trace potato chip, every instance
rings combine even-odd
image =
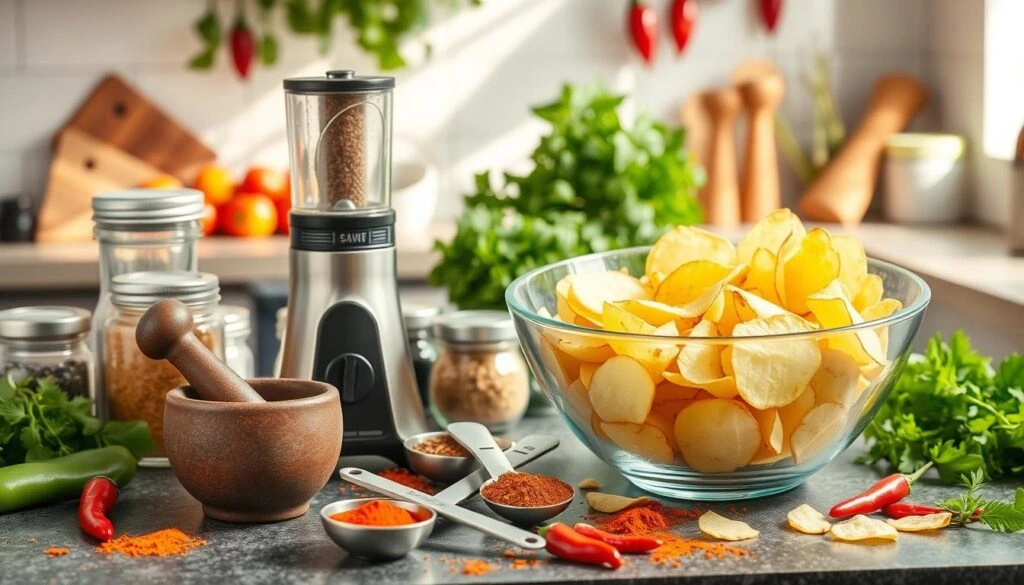
[[[805,534],[825,534],[829,532],[832,526],[825,516],[807,504],[803,504],[787,513],[788,524],[791,528]]]
[[[772,453],[769,449],[762,447],[748,465],[769,465],[787,459],[791,457],[791,452],[784,447],[783,451],[779,453]]]
[[[712,473],[732,471],[749,463],[761,444],[761,435],[757,422],[746,408],[736,401],[716,398],[697,401],[680,411],[675,420],[674,431],[677,445],[687,465],[698,471]]]
[[[724,290],[731,295],[733,305],[739,321],[744,322],[756,318],[764,318],[782,315],[794,315],[791,312],[752,293],[735,286],[727,285]]]
[[[710,510],[700,516],[698,522],[699,529],[706,535],[722,540],[731,541],[736,541],[754,538],[759,535],[759,531],[752,528],[747,524],[743,522],[728,519]]]
[[[624,339],[609,339],[608,343],[617,354],[634,358],[646,368],[652,380],[659,380],[665,370],[678,354],[680,348],[674,343],[643,342]],[[603,319],[606,329],[610,331],[651,335],[657,334],[657,329],[631,313],[627,312],[618,305],[611,303],[607,303],[604,308]]]
[[[877,540],[896,541],[899,535],[896,529],[883,521],[863,515],[857,515],[847,521],[833,525],[829,533],[836,540],[852,542]]]
[[[567,386],[570,382],[578,377],[578,365],[574,367],[570,356],[567,356],[558,350],[552,343],[542,336],[538,340],[538,352],[543,370],[551,374],[554,378],[555,385],[560,388]]]
[[[647,496],[643,496],[632,498],[624,496],[599,492],[591,492],[585,495],[590,507],[597,512],[609,514],[618,512],[626,509],[644,505],[654,502],[653,499]]]
[[[618,271],[604,271],[606,272],[586,273],[574,275],[569,285],[568,298],[569,307],[577,314],[596,323],[601,323],[605,303],[618,301],[651,298],[649,289],[632,276]]]
[[[793,402],[785,406],[779,408],[779,414],[784,430],[784,445],[788,445],[792,434],[802,421],[806,414],[816,406],[816,397],[813,389],[808,385]]]
[[[702,312],[690,311],[685,307],[677,307],[652,300],[630,300],[618,302],[612,304],[638,317],[644,321],[656,327],[678,320],[697,322]]]
[[[930,514],[917,516],[908,516],[897,519],[887,519],[886,522],[900,532],[917,532],[935,530],[947,527],[950,523],[952,514],[948,512]]]
[[[884,290],[884,284],[882,279],[879,275],[873,274],[867,274],[861,281],[859,290],[853,298],[852,302],[855,308],[860,311],[878,302],[883,298]]]
[[[777,454],[781,452],[783,447],[784,433],[781,418],[776,408],[772,408],[764,410],[752,409],[751,413],[758,422],[762,440],[762,447],[767,448],[770,453]]]
[[[784,406],[794,401],[808,384],[820,364],[820,350],[814,339],[791,339],[793,340],[737,342],[733,347],[731,364],[735,374],[736,386],[741,397],[754,408],[761,409]],[[812,330],[812,326],[801,318],[791,315],[780,315],[772,317],[754,319],[737,325],[732,333],[738,337],[750,336],[774,335]]]
[[[557,343],[557,348],[565,354],[582,362],[601,363],[614,356],[615,352],[609,345],[605,344],[595,346],[581,345],[569,340],[562,340]]]
[[[806,230],[800,220],[788,209],[780,209],[773,212],[754,225],[741,240],[736,248],[736,263],[749,263],[755,254],[757,249],[764,249],[776,256],[786,240],[792,237],[797,241],[801,240],[806,234]]]
[[[864,320],[845,295],[839,280],[833,280],[826,286],[806,299],[806,304],[817,318],[822,327],[829,329],[861,324]],[[887,361],[882,349],[877,333],[869,329],[861,329],[852,333],[832,334],[827,337],[828,346],[846,353],[860,364],[876,363],[885,365]]]
[[[832,247],[830,235],[824,229],[815,228],[802,240],[799,251],[784,264],[784,295],[780,295],[786,308],[797,314],[808,313],[807,297],[822,289],[832,281],[838,278],[840,271],[840,263],[839,256]]]
[[[837,235],[832,237],[832,246],[838,255],[840,263],[839,279],[848,297],[852,299],[858,294],[862,281],[867,274],[867,258],[863,247],[857,239],[848,235]]]
[[[750,260],[743,288],[752,292],[764,299],[776,305],[781,305],[782,302],[779,297],[775,280],[777,259],[775,254],[764,248],[759,248]]]
[[[735,325],[743,320],[738,315],[732,294],[723,289],[718,295],[715,300],[705,313],[703,319],[716,323],[718,327],[718,333],[722,336],[730,336]]]
[[[823,449],[833,443],[841,434],[847,419],[847,410],[836,403],[826,402],[816,406],[808,412],[799,425],[793,432],[790,439],[790,444],[795,462],[802,463],[811,459],[821,453]]]
[[[584,429],[590,424],[593,413],[587,389],[577,380],[568,386],[562,396],[564,397],[562,409],[568,416],[579,428]]]
[[[857,384],[861,373],[857,363],[844,352],[833,349],[824,349],[820,351],[822,356],[821,364],[810,381],[810,385],[814,390],[817,403],[831,402],[849,409],[857,397]]]
[[[605,362],[594,372],[589,389],[589,397],[595,413],[605,422],[643,423],[647,417],[653,401],[655,390],[654,384],[646,369],[636,360],[627,356],[616,356]]]
[[[674,424],[678,411],[673,412],[669,409],[661,408],[655,409],[653,404],[652,409],[645,424],[659,430],[666,440],[673,452],[678,451],[678,446],[676,442],[674,430]]]
[[[590,426],[595,436],[600,439],[607,442],[611,442],[611,439],[604,432],[602,425],[602,421],[596,412],[592,412],[590,420]]]
[[[655,463],[671,463],[674,457],[673,450],[667,437],[660,428],[647,424],[610,423],[601,422],[601,427],[605,434],[619,447],[630,454]]]
[[[722,351],[721,357],[723,372],[728,377],[734,377],[735,373],[732,366],[732,361],[733,345],[727,345]]]
[[[583,478],[577,485],[578,488],[584,490],[593,490],[600,489],[601,486],[599,480],[592,478]]]
[[[598,364],[587,362],[582,362],[580,365],[579,376],[579,380],[585,388],[589,389],[593,374],[599,366]]]
[[[678,373],[665,371],[663,375],[666,381],[656,386],[654,402],[664,402],[678,400],[690,400],[695,399],[699,391],[698,388],[686,385]]]
[[[567,323],[575,323],[577,318],[577,313],[569,306],[569,293],[572,280],[574,275],[570,274],[560,279],[556,285],[556,309],[558,317],[563,321]]]
[[[682,265],[662,280],[654,293],[654,300],[671,305],[685,305],[706,296],[708,291],[712,289],[727,278],[732,271],[732,267],[705,260],[695,260]]]
[[[663,234],[652,247],[646,259],[645,274],[652,286],[657,286],[662,279],[684,264],[697,260],[704,260],[727,266],[736,265],[736,250],[732,243],[727,239],[702,229],[685,226],[679,226]]]
[[[715,344],[696,341],[691,343],[685,343],[676,359],[678,370],[683,379],[689,381],[691,386],[698,386],[703,383],[724,377],[721,361],[722,346]],[[696,338],[717,337],[718,333],[716,323],[704,320],[697,324],[691,331],[690,336]]]
[[[862,310],[861,313],[862,318],[867,322],[886,318],[902,309],[902,303],[896,299],[886,298]],[[888,326],[883,326],[872,329],[878,336],[882,355],[887,355],[889,337]]]

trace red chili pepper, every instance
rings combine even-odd
[[[834,506],[830,511],[830,515],[837,518],[850,516],[858,514],[868,514],[880,510],[885,506],[899,501],[906,497],[911,492],[911,485],[915,482],[932,466],[931,461],[910,475],[893,474],[884,478],[865,491]]]
[[[605,566],[612,569],[618,569],[622,564],[622,558],[620,553],[615,547],[600,540],[586,536],[575,531],[567,525],[560,523],[554,523],[541,529],[541,534],[546,540],[546,550],[554,556],[573,562]]]
[[[890,518],[897,519],[909,516],[920,516],[948,512],[945,509],[927,505],[907,502],[896,502],[885,506],[882,510],[883,514]],[[982,509],[978,508],[971,517],[975,520],[982,513]]]
[[[650,6],[638,0],[631,0],[629,15],[629,31],[634,45],[648,64],[652,64],[658,38],[658,19],[656,11]]]
[[[759,6],[762,20],[769,32],[774,32],[782,8],[783,0],[759,0]]]
[[[612,546],[621,553],[647,553],[663,545],[663,541],[652,536],[641,535],[637,536],[621,535],[612,534],[585,523],[576,523],[573,527],[574,531],[584,536],[596,539]]]
[[[671,27],[677,50],[677,54],[681,54],[685,48],[693,31],[698,15],[698,4],[697,0],[673,0],[670,11],[670,19]]]
[[[99,476],[88,481],[83,487],[78,510],[78,518],[81,529],[86,533],[101,541],[107,541],[114,537],[114,528],[112,523],[106,516],[107,512],[113,508],[118,498],[118,487],[110,478]]]
[[[235,68],[241,78],[248,79],[249,72],[255,52],[255,40],[252,32],[245,20],[244,15],[240,12],[233,26],[230,39],[231,53]]]

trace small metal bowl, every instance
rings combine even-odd
[[[471,473],[480,465],[473,456],[459,457],[436,455],[425,453],[415,450],[414,446],[426,440],[439,436],[449,436],[448,431],[439,431],[418,434],[410,437],[403,442],[409,467],[416,472],[435,482],[445,484],[455,483]],[[503,438],[494,437],[495,442],[504,451],[511,449],[516,443]]]
[[[512,506],[491,501],[481,493],[481,497],[494,513],[519,526],[537,526],[542,524],[566,510],[575,498],[576,491],[573,487],[573,493],[569,498],[562,502],[549,505],[528,507],[522,506]],[[489,484],[497,480],[492,478],[481,486],[481,492]]]
[[[320,512],[322,523],[327,534],[337,545],[355,557],[376,561],[395,560],[403,557],[412,550],[419,547],[430,535],[435,524],[436,514],[432,510],[412,503],[383,498],[367,498],[336,501],[323,507]],[[410,511],[420,521],[414,524],[399,526],[370,526],[353,524],[331,519],[331,515],[354,509],[368,502],[381,499]]]

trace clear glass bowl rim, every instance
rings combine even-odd
[[[654,342],[698,342],[710,344],[730,344],[740,342],[795,340],[806,338],[819,338],[825,335],[857,332],[900,323],[914,317],[925,310],[931,299],[931,289],[922,278],[909,270],[893,263],[868,257],[868,267],[876,266],[901,275],[920,289],[921,293],[915,302],[884,318],[838,328],[820,329],[804,332],[757,336],[687,337],[677,337],[607,331],[564,322],[540,315],[524,307],[516,297],[516,292],[525,287],[529,281],[541,273],[574,263],[585,261],[598,261],[609,256],[624,256],[649,252],[652,246],[640,246],[588,254],[559,261],[536,268],[518,277],[506,288],[505,299],[511,313],[540,326],[572,334],[592,335],[623,340]]]

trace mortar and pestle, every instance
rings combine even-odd
[[[337,466],[342,440],[342,417],[338,391],[334,386],[316,381],[285,379],[241,379],[194,336],[192,312],[178,300],[166,300],[150,306],[136,327],[136,343],[148,358],[169,360],[190,383],[167,393],[164,415],[164,429],[167,455],[172,469],[185,490],[202,503],[204,513],[213,519],[244,523],[282,521],[305,514],[310,500],[327,482]]]

